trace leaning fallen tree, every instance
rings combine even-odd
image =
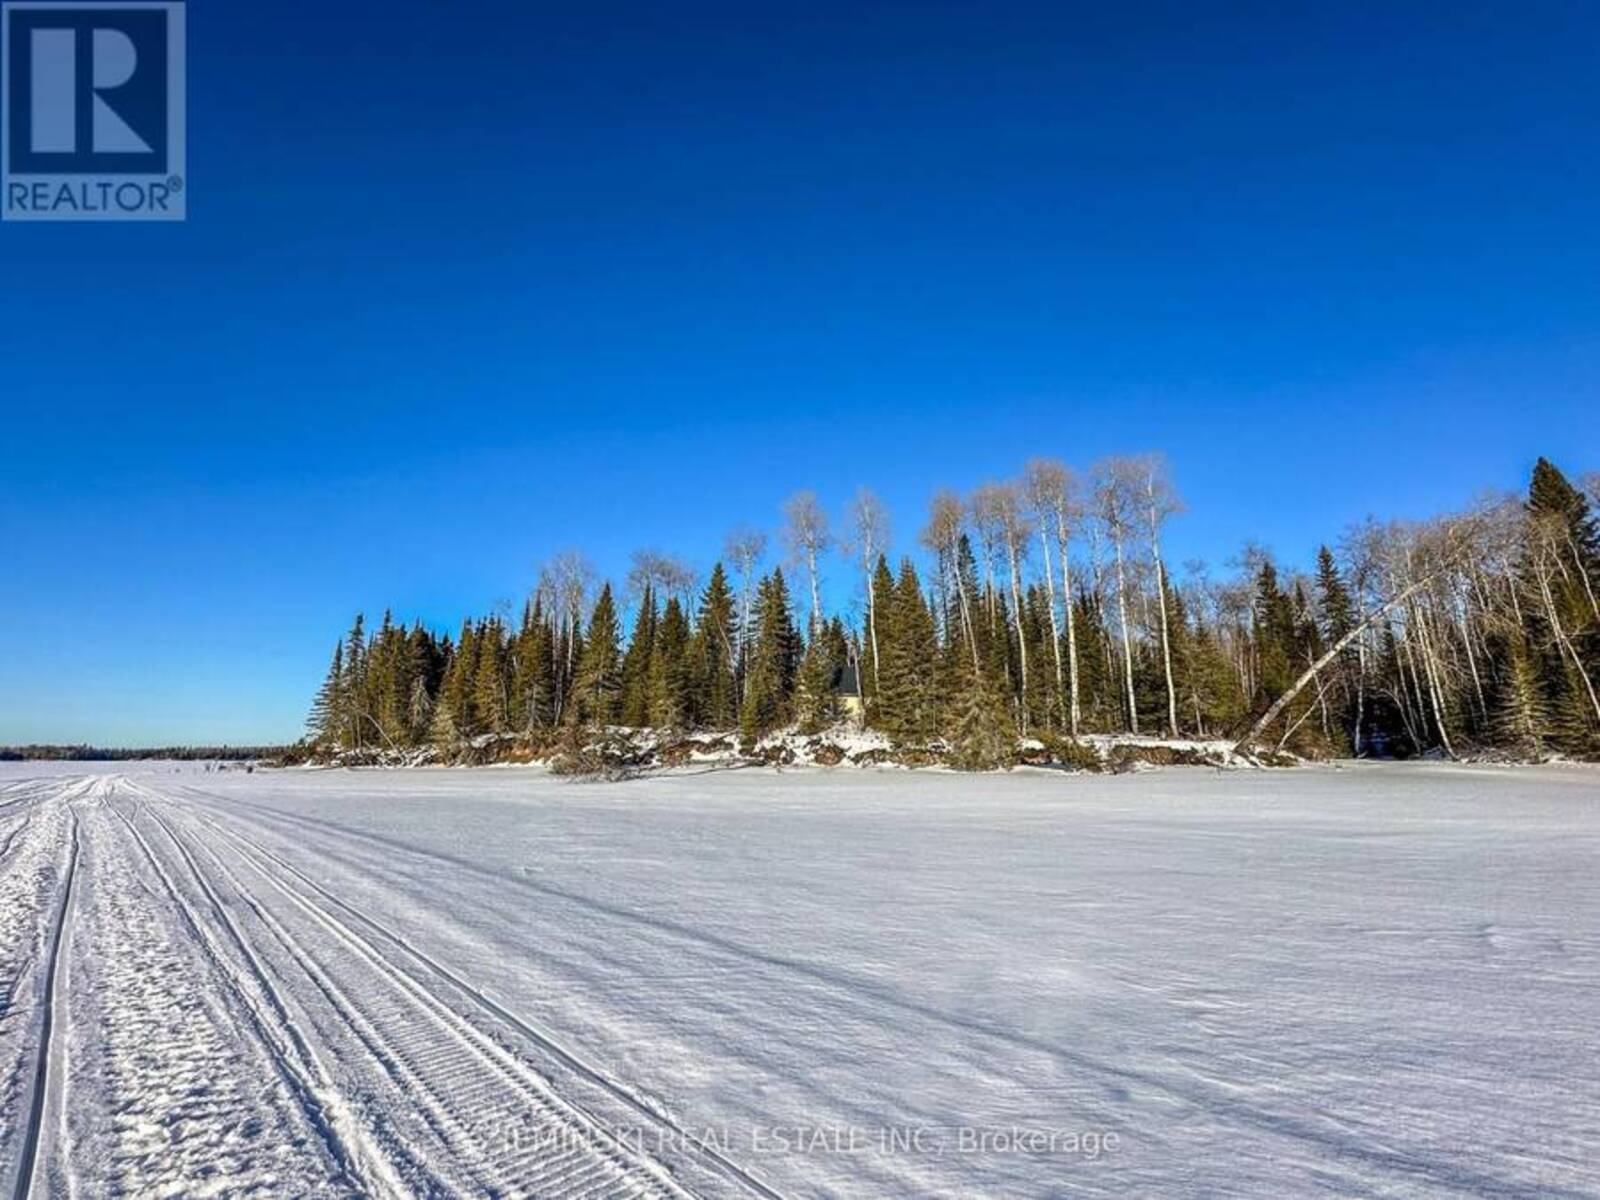
[[[1470,533],[1474,525],[1470,518],[1463,518],[1453,524],[1446,537],[1451,544],[1430,573],[1410,584],[1382,603],[1355,625],[1305,671],[1283,695],[1279,697],[1232,747],[1230,757],[1252,759],[1251,749],[1301,692],[1362,635],[1412,598],[1433,585],[1449,572],[1472,544]]]

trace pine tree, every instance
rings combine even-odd
[[[910,559],[904,559],[891,594],[879,610],[880,669],[881,681],[877,724],[899,743],[924,743],[938,736],[939,710],[936,673],[937,647],[933,618],[921,591],[919,578]]]
[[[952,727],[950,735],[951,764],[960,770],[975,771],[991,770],[1013,765],[1016,747],[1016,732],[1003,697],[985,673],[972,668],[968,663],[963,685],[955,696]]]
[[[895,719],[883,710],[882,688],[883,680],[883,660],[887,641],[894,637],[891,628],[894,603],[895,582],[885,556],[879,553],[869,584],[871,591],[871,605],[878,631],[878,664],[875,679],[873,672],[865,672],[859,682],[866,722],[871,728],[887,729]]]
[[[620,715],[622,690],[620,634],[611,588],[608,582],[603,586],[590,619],[575,677],[574,690],[574,718],[579,724],[600,727],[616,724]]]
[[[476,732],[473,716],[473,678],[477,654],[476,627],[470,622],[464,622],[459,637],[448,658],[440,688],[436,698],[430,735],[435,744],[446,750],[458,741],[471,738]]]
[[[788,590],[781,569],[776,570],[758,586],[755,614],[756,631],[751,651],[745,698],[741,711],[741,731],[747,740],[753,740],[793,720],[793,700],[800,653],[800,638],[793,621]]]
[[[660,729],[683,730],[692,726],[695,703],[693,670],[690,657],[691,635],[688,623],[677,597],[670,597],[656,628],[656,643],[652,657],[649,684],[648,724]]]
[[[796,699],[796,716],[799,733],[810,735],[816,734],[836,723],[839,717],[839,709],[833,685],[836,674],[842,664],[836,663],[830,651],[829,639],[823,630],[807,646],[799,668]]]
[[[1587,501],[1549,460],[1541,458],[1533,471],[1527,504],[1528,535],[1522,568],[1523,588],[1530,600],[1523,608],[1526,639],[1537,655],[1536,672],[1544,682],[1550,739],[1566,754],[1586,757],[1600,752],[1600,702],[1595,698],[1600,689],[1600,535]]]
[[[1299,630],[1292,601],[1280,588],[1276,567],[1269,561],[1262,564],[1257,579],[1254,620],[1257,650],[1258,704],[1264,707],[1288,690],[1295,679]]]
[[[690,719],[696,726],[718,730],[731,729],[739,719],[738,690],[734,672],[736,637],[734,600],[721,562],[714,567],[701,598],[698,622],[690,645],[690,658],[694,681],[695,711],[690,714]]]
[[[555,720],[554,631],[539,600],[535,600],[525,617],[523,628],[517,640],[513,688],[516,699],[516,726],[525,732],[551,727]]]
[[[490,619],[480,630],[477,640],[472,689],[475,726],[481,733],[496,734],[505,732],[508,727],[507,682],[505,664],[505,640],[504,627],[498,619]]]
[[[335,646],[329,671],[315,698],[307,722],[307,729],[313,740],[320,743],[336,745],[340,742],[344,726],[342,690],[343,682],[343,642],[339,641]]]
[[[348,747],[360,749],[365,743],[367,731],[362,727],[367,718],[366,698],[367,676],[367,651],[363,615],[358,613],[347,637],[343,665],[344,671],[340,690],[341,700],[341,714],[344,724],[343,744]]]
[[[1498,743],[1520,757],[1535,760],[1542,758],[1549,720],[1543,693],[1525,642],[1519,633],[1508,639],[1504,652],[1505,674],[1497,704],[1494,732]]]
[[[1322,545],[1317,554],[1317,590],[1320,613],[1320,629],[1323,642],[1329,645],[1336,643],[1355,627],[1357,616],[1351,594],[1328,546]],[[1349,751],[1354,748],[1356,733],[1355,675],[1359,668],[1359,651],[1352,644],[1335,662],[1329,689],[1339,731],[1338,749]]]
[[[657,638],[657,612],[653,588],[647,583],[643,587],[628,646],[622,665],[621,724],[640,729],[650,724],[653,662]]]

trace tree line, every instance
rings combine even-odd
[[[1495,750],[1522,757],[1600,757],[1600,546],[1593,506],[1600,486],[1591,475],[1580,489],[1544,458],[1535,467],[1526,497],[1499,497],[1427,522],[1365,522],[1319,550],[1311,571],[1293,570],[1250,543],[1221,578],[1197,562],[1175,574],[1163,548],[1166,525],[1183,507],[1163,457],[1105,459],[1082,477],[1057,460],[1033,460],[1017,479],[934,496],[913,552],[894,555],[888,511],[872,491],[860,491],[837,527],[814,493],[802,492],[785,503],[779,547],[760,530],[736,530],[703,580],[679,558],[640,551],[621,589],[600,578],[582,554],[565,553],[546,565],[519,616],[500,613],[465,621],[454,636],[384,618],[374,630],[360,616],[337,646],[309,718],[309,740],[327,749],[364,750],[456,745],[489,735],[536,735],[610,727],[736,731],[749,742],[780,729],[819,732],[840,721],[854,680],[867,724],[903,746],[943,746],[953,761],[976,767],[1007,762],[1022,736],[1063,743],[1092,732],[1206,739],[1236,736],[1267,713],[1258,743],[1307,754],[1407,755]],[[845,565],[858,598],[848,613],[826,611],[824,573]]]
[[[242,762],[280,759],[289,748],[285,746],[183,746],[128,748],[108,748],[85,745],[30,744],[15,746],[0,746],[0,761],[56,761],[75,762],[162,761],[201,761]]]

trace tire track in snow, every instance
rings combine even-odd
[[[65,1023],[57,1020],[57,1007],[65,1001],[61,978],[64,957],[61,952],[71,918],[80,848],[78,824],[74,815],[72,829],[72,846],[64,879],[62,899],[54,922],[45,969],[45,987],[38,1030],[38,1047],[30,1109],[23,1131],[14,1195],[17,1200],[29,1200],[38,1163],[38,1155],[52,1077],[52,1062],[61,1056],[53,1049],[60,1029]]]
[[[308,1044],[260,961],[187,850],[166,831],[211,908],[219,925],[236,947],[245,967],[242,973],[230,961],[207,922],[203,922],[132,819],[113,805],[112,809],[122,821],[177,908],[181,918],[244,1011],[257,1038],[336,1165],[360,1193],[398,1192],[401,1186],[380,1153],[363,1145],[359,1132],[353,1127],[344,1100]],[[125,790],[140,790],[123,780]],[[259,1000],[249,993],[258,991]]]
[[[88,781],[65,777],[50,781],[46,791],[33,798],[25,822],[13,830],[0,863],[0,1186],[10,1196],[17,1188],[20,1151],[28,1129],[39,1051],[38,1028],[66,873],[63,850],[69,850],[70,800],[84,789]]]
[[[511,1156],[511,1164],[498,1164],[484,1184],[497,1194],[553,1197],[562,1195],[685,1194],[657,1163],[627,1163],[636,1156],[626,1145],[549,1091],[547,1083],[458,1015],[449,1003],[392,966],[369,942],[280,880],[247,854],[240,854],[254,872],[352,950],[389,985],[415,1003],[450,1032],[457,1054],[433,1041],[419,1046],[405,1037],[383,1032],[381,1010],[371,1020],[351,1006],[356,996],[329,978],[330,1000],[342,1008],[352,1025],[363,1031],[369,1048],[409,1095],[426,1096],[429,1121],[456,1153],[471,1161]],[[469,1078],[485,1068],[522,1095],[508,1107],[503,1096],[473,1095],[469,1104],[450,1085]],[[596,1152],[621,1171],[634,1164],[655,1176],[653,1188],[645,1189],[641,1181],[627,1182],[618,1193],[611,1181],[579,1178],[594,1173]],[[498,1140],[467,1116],[487,1112],[500,1115],[502,1128]],[[516,1125],[527,1126],[530,1113],[555,1129],[535,1127],[519,1147]],[[279,925],[280,931],[297,954],[306,955],[304,946]],[[558,1153],[547,1144],[560,1145],[564,1133],[573,1141]]]
[[[32,817],[32,810],[25,812],[17,824],[6,836],[4,842],[0,844],[0,862],[4,862],[9,856],[13,846],[17,839],[28,827]]]
[[[319,929],[315,947],[271,914],[204,838],[194,839],[312,978],[349,1033],[353,1033],[409,1105],[419,1108],[427,1125],[471,1177],[469,1190],[513,1197],[688,1195],[664,1167],[572,1106],[522,1061],[461,1016],[447,1001],[392,965],[370,941],[267,868],[250,844],[235,845],[234,855]],[[151,806],[145,810],[174,837],[170,823]],[[364,970],[378,982],[358,979]],[[440,1179],[432,1191],[449,1185]]]
[[[279,856],[253,840],[201,817],[218,832],[239,842],[302,882],[330,903],[373,931],[387,942],[509,1026],[584,1080],[604,1090],[638,1115],[659,1126],[679,1144],[696,1147],[716,1173],[765,1200],[784,1200],[781,1194],[711,1146],[701,1144],[692,1134],[621,1086],[602,1069],[587,1062],[526,1019],[508,1009],[443,964],[422,951],[387,926],[337,896]]]

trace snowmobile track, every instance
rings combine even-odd
[[[251,1027],[335,1163],[359,1191],[372,1193],[374,1175],[393,1181],[374,1161],[378,1155],[350,1143],[359,1141],[358,1133],[342,1126],[340,1100],[263,966],[190,854],[146,805],[137,802],[136,813],[145,813],[165,831],[245,965],[242,973],[235,967],[206,922],[202,920],[131,817],[113,807],[179,910],[184,922],[249,1017]],[[250,982],[261,999],[251,996]]]
[[[446,1000],[391,964],[361,935],[267,866],[249,843],[235,849],[240,862],[286,900],[321,933],[333,934],[339,954],[323,945],[315,952],[263,903],[210,842],[191,831],[180,835],[173,822],[147,804],[144,809],[202,875],[184,842],[190,839],[282,944],[369,1055],[402,1093],[412,1098],[430,1129],[473,1172],[472,1189],[503,1196],[595,1196],[686,1195],[662,1165],[647,1159],[570,1106],[521,1061],[460,1016]],[[523,1144],[464,1114],[534,1117],[538,1132],[564,1134],[552,1143],[536,1137]],[[451,1179],[427,1179],[429,1191],[452,1191]],[[423,1161],[412,1159],[401,1172],[430,1174]]]
[[[38,1031],[38,1046],[31,1103],[21,1143],[14,1200],[26,1200],[31,1195],[52,1074],[57,1033],[56,1008],[64,992],[60,980],[63,962],[61,951],[70,924],[80,847],[77,822],[74,816],[71,851],[62,887],[62,895],[49,940],[49,953],[45,968],[46,983]]]
[[[587,1082],[598,1087],[668,1135],[676,1144],[697,1149],[707,1168],[748,1193],[769,1200],[785,1200],[784,1196],[710,1145],[692,1135],[619,1084],[599,1068],[593,1066],[524,1019],[479,990],[448,967],[419,950],[381,922],[337,896],[258,842],[199,813],[192,815],[252,854],[261,856],[361,924],[437,978],[510,1027]]]

